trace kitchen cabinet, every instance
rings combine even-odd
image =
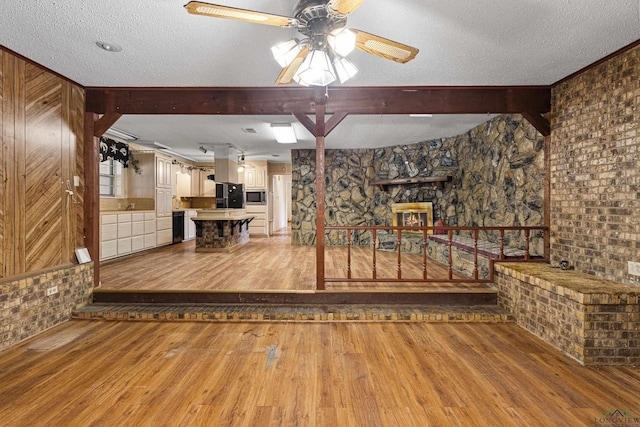
[[[156,155],[156,187],[155,192],[156,214],[156,245],[160,246],[172,243],[172,200],[173,196],[172,185],[172,162],[171,158],[160,155]]]
[[[191,173],[177,172],[176,175],[176,197],[192,197],[192,184]]]
[[[264,168],[260,167],[253,168],[248,166],[245,170],[244,178],[245,188],[249,190],[254,189],[258,189],[262,190],[266,189],[267,185],[267,171],[265,166]]]
[[[184,240],[191,240],[195,239],[196,227],[195,222],[190,219],[198,215],[196,210],[186,210],[184,218]]]
[[[156,155],[156,187],[167,188],[171,189],[172,177],[171,179],[172,165],[172,160],[171,158],[159,155]]]
[[[213,170],[206,170],[194,169],[190,171],[190,180],[191,178],[190,186],[191,192],[190,197],[215,197],[215,181],[208,179],[208,176],[215,174]]]
[[[268,218],[267,205],[246,205],[246,213],[255,217],[249,224],[249,232],[250,236],[269,236],[268,225],[269,223]]]
[[[156,224],[154,212],[129,212],[121,211],[105,214],[101,214],[100,255],[100,260],[105,260],[134,253],[143,250],[156,247]]]

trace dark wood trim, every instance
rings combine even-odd
[[[420,177],[400,179],[374,180],[369,181],[369,185],[378,185],[383,191],[385,186],[394,185],[422,184],[434,184],[440,188],[441,188],[443,182],[452,182],[452,176],[429,176],[427,177]]]
[[[293,113],[292,113],[305,128],[314,136],[316,136],[316,126],[315,124],[305,113],[301,112],[295,112]]]
[[[192,303],[203,304],[248,304],[252,303],[273,304],[412,304],[435,305],[497,305],[497,291],[487,288],[486,291],[475,291],[469,292],[463,291],[413,292],[348,291],[320,291],[312,293],[304,292],[204,292],[167,291],[163,292],[127,291],[105,291],[97,289],[93,292],[94,303],[141,303],[174,304]]]
[[[550,85],[553,90],[556,86],[574,78],[575,77],[583,73],[604,63],[617,56],[640,45],[640,39],[639,39],[620,49],[619,49],[595,62],[594,62],[575,72]]]
[[[539,113],[522,112],[523,117],[531,124],[545,137],[551,135],[551,128],[549,120],[545,117]]]
[[[326,124],[325,137],[347,117],[348,113],[346,112],[335,112],[330,118],[327,122]]]
[[[325,255],[324,251],[325,241],[325,154],[325,109],[323,104],[319,104],[316,108],[316,178],[315,182],[316,186],[316,279],[316,289],[321,290],[325,289]]]
[[[99,185],[99,138],[94,135],[94,127],[95,123],[98,119],[98,114],[87,112],[84,118],[84,165],[85,181],[84,208],[84,242],[94,263],[94,287],[99,285],[100,275],[100,218],[99,214],[100,208]]]
[[[551,222],[551,154],[551,136],[544,136],[544,161],[543,202],[543,223],[546,228],[544,235],[544,259],[550,259],[550,244]]]
[[[206,88],[87,88],[87,110],[103,114],[109,112],[124,114],[229,114],[234,115],[313,114],[318,103],[326,100],[325,114],[344,112],[351,114],[403,114],[418,113],[451,114],[517,113],[528,112],[545,113],[550,111],[550,88],[546,86],[438,87],[417,87],[344,87],[328,88],[321,100],[316,90],[302,87]]]
[[[105,113],[100,119],[95,122],[94,127],[94,136],[99,137],[103,135],[123,114],[117,113]]]

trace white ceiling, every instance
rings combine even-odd
[[[417,47],[421,51],[412,62],[400,64],[355,50],[349,57],[361,71],[348,84],[354,86],[522,85],[549,85],[625,46],[640,39],[640,0],[634,0],[424,0],[368,0],[348,18],[348,26]],[[183,7],[187,0],[23,0],[0,3],[0,44],[84,86],[153,87],[177,86],[228,87],[271,86],[280,71],[269,50],[272,45],[297,35],[295,30],[187,14]],[[212,160],[197,149],[199,144],[231,144],[246,152],[247,157],[286,161],[291,146],[276,145],[268,131],[269,122],[296,122],[292,117],[238,116],[124,116],[114,126],[148,141],[157,141],[170,146],[176,151],[198,160]],[[437,116],[419,119],[395,116],[348,116],[327,139],[327,148],[338,148],[393,145],[459,134],[486,120],[488,116]],[[296,1],[272,0],[219,0],[218,4],[290,16]],[[300,140],[295,148],[314,148],[314,139],[300,124],[294,127]],[[122,47],[122,52],[112,53],[97,48],[95,41],[115,43]],[[258,134],[246,134],[241,128],[255,128]]]

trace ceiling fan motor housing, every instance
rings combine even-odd
[[[346,24],[347,19],[346,16],[333,13],[327,5],[328,0],[301,0],[294,10],[293,14],[298,23],[298,30],[303,34],[312,38],[315,42],[318,36],[324,36],[336,28],[343,28]]]

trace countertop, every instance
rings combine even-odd
[[[146,210],[116,210],[100,211],[100,214],[118,214],[139,213],[154,213],[157,211],[148,209]]]
[[[192,220],[242,220],[252,218],[256,216],[252,214],[247,214],[245,209],[217,209],[213,208],[211,209],[203,209],[197,210],[197,216],[192,218]]]

